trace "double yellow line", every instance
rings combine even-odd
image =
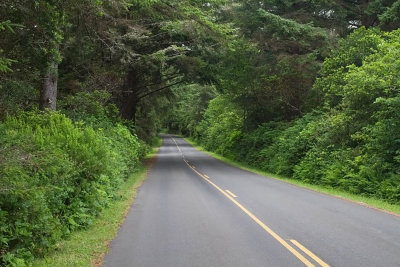
[[[302,262],[309,267],[316,267],[312,263],[282,238],[266,225],[252,213],[242,205],[229,194],[223,190],[213,182],[211,181],[209,177],[197,171],[194,166],[190,165],[188,161],[184,157],[182,152],[174,138],[172,138],[181,154],[187,166],[191,168],[194,172],[210,184],[230,200],[262,228],[274,238],[283,246],[288,250]],[[295,240],[291,240],[292,243],[311,258],[319,264],[324,267],[329,267],[329,265],[323,261],[318,257],[298,242]]]

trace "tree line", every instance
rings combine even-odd
[[[220,55],[214,65],[215,81],[207,84],[198,83],[174,89],[176,101],[166,123],[166,127],[194,138],[207,149],[266,171],[310,183],[336,188],[358,194],[379,198],[395,204],[400,203],[399,146],[398,100],[399,94],[399,1],[237,1],[221,11],[221,21],[230,23],[237,30],[236,37]]]
[[[115,196],[117,188],[136,167],[160,131],[178,132],[194,138],[208,149],[267,171],[308,182],[384,199],[392,203],[400,203],[399,87],[400,67],[400,1],[392,0],[286,0],[182,0],[2,0],[0,6],[0,224],[0,265],[22,266],[54,249],[59,240],[68,236],[71,231],[90,225],[94,218]]]
[[[214,8],[200,1],[119,0],[104,1],[100,0],[5,0],[0,2],[0,232],[0,266],[29,266],[34,258],[44,256],[55,248],[60,240],[69,236],[70,232],[90,226],[97,215],[112,201],[118,198],[117,191],[120,185],[137,169],[150,144],[154,141],[162,123],[161,113],[171,99],[173,87],[190,81],[210,80],[207,60],[234,35],[229,25],[219,24],[213,20]]]

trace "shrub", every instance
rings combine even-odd
[[[4,120],[7,115],[9,116],[16,115],[19,111],[30,110],[37,105],[37,100],[39,97],[39,92],[35,87],[30,84],[24,82],[10,81],[5,82],[0,80],[0,120]]]
[[[56,246],[57,241],[68,235],[70,231],[89,225],[95,216],[113,199],[117,187],[132,169],[136,167],[144,149],[137,139],[120,123],[106,129],[95,129],[82,123],[72,121],[60,112],[47,114],[35,112],[27,112],[15,117],[10,117],[0,124],[0,231],[0,265],[22,265],[24,261],[43,254]]]
[[[323,100],[318,106],[321,111],[313,111],[289,122],[281,121],[272,121],[262,124],[255,130],[247,132],[243,130],[243,112],[226,95],[221,95],[211,101],[198,128],[201,141],[206,148],[270,172],[283,175],[311,183],[340,188],[353,193],[378,197],[393,203],[400,203],[400,122],[399,118],[400,108],[400,30],[384,33],[376,29],[360,28],[341,41],[338,48],[325,60],[321,72],[321,76],[315,83],[313,88]]]
[[[232,152],[232,148],[241,134],[242,118],[240,115],[240,110],[233,104],[224,97],[220,96],[210,101],[209,106],[204,115],[204,119],[200,124],[198,128],[201,138],[201,143],[208,149],[229,157],[233,157]]]
[[[268,156],[263,153],[263,149],[271,146],[277,139],[281,135],[283,131],[291,125],[290,123],[282,122],[271,122],[260,125],[255,131],[243,133],[241,137],[238,141],[234,148],[235,155],[237,160],[241,160],[247,163],[263,169],[266,162]]]

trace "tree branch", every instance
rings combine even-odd
[[[163,82],[150,84],[136,88],[136,90],[145,88],[154,86],[159,85],[167,81],[169,81],[178,77],[182,75],[171,75],[173,76],[169,76],[166,80],[161,81]],[[166,77],[168,76],[163,76]]]
[[[157,83],[149,84],[135,88],[134,88],[135,90],[118,91],[118,92],[123,93],[133,93],[137,95],[139,95],[141,92],[141,90],[146,88],[154,86],[159,85],[168,81],[172,80],[181,76],[182,75],[172,75],[170,76],[165,76],[163,77],[168,77],[168,79],[164,80],[161,82]]]
[[[137,100],[139,100],[145,97],[160,91],[164,90],[173,86],[181,83],[185,81],[183,80],[176,82],[172,84],[165,86],[149,92],[143,95],[139,96],[138,96]]]
[[[300,108],[297,107],[293,105],[287,101],[283,99],[280,99],[280,101],[292,108],[294,110],[298,112],[299,112],[300,115],[304,115],[303,114]]]

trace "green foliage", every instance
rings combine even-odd
[[[90,93],[86,92],[80,92],[74,95],[69,95],[62,99],[59,104],[59,109],[70,118],[75,121],[82,121],[90,125],[95,128],[101,128],[101,123],[114,122],[119,122],[118,114],[118,110],[116,106],[110,102],[111,94],[105,91],[95,91]]]
[[[354,1],[348,0],[332,1],[322,0],[316,1],[290,0],[284,1],[276,0],[250,1],[245,2],[254,5],[262,6],[264,9],[269,10],[275,14],[304,22],[312,22],[316,25],[331,28],[342,35],[346,34],[353,29],[361,26],[370,27],[378,26],[380,24],[393,26],[397,26],[395,18],[398,7],[398,1],[394,0],[388,0]]]
[[[193,136],[208,149],[270,171],[315,184],[339,188],[359,194],[378,197],[394,203],[400,203],[399,144],[400,32],[385,32],[399,27],[399,1],[353,1],[255,0],[237,1],[83,0],[62,1],[58,0],[2,0],[0,4],[0,30],[4,38],[0,39],[0,170],[0,265],[22,265],[33,256],[43,255],[72,230],[88,225],[96,214],[112,199],[116,188],[147,150],[136,136],[151,144],[163,126],[170,130]],[[41,114],[27,111],[34,110],[44,74],[57,74],[60,100],[58,106],[62,113]]]
[[[157,142],[158,138],[158,134],[161,130],[161,121],[162,113],[170,107],[164,106],[165,102],[166,102],[164,98],[158,97],[148,97],[150,98],[143,99],[137,109],[136,124],[131,126],[137,134],[139,138],[148,144],[153,145]]]
[[[43,114],[34,112],[22,113],[16,117],[8,117],[5,122],[0,124],[0,148],[1,152],[0,161],[0,219],[1,223],[0,232],[0,261],[2,265],[20,265],[26,260],[30,260],[34,256],[40,256],[56,246],[58,240],[68,235],[70,231],[89,225],[97,214],[111,201],[118,186],[132,169],[137,167],[138,161],[143,155],[143,147],[135,137],[124,126],[117,124],[106,129],[95,129],[82,123],[74,123],[64,115],[57,113]]]
[[[3,84],[0,88],[0,121],[4,119],[8,116],[16,115],[18,112],[30,110],[37,106],[38,92],[31,84],[27,83],[14,81],[10,81]]]
[[[204,115],[204,119],[198,126],[197,130],[199,133],[201,142],[208,149],[229,157],[232,149],[232,147],[241,133],[241,128],[243,121],[243,117],[237,107],[228,100],[222,96],[219,96],[210,101],[209,105]]]
[[[261,147],[259,155],[260,168],[271,171],[275,173],[287,176],[291,176],[293,173],[293,168],[301,159],[314,141],[313,131],[315,126],[308,123],[317,117],[317,115],[309,114],[301,119],[295,121],[294,124],[284,129],[280,132],[276,133],[276,137],[270,145]]]
[[[258,14],[263,21],[264,21],[265,25],[262,31],[268,32],[273,38],[280,39],[285,39],[291,41],[299,41],[302,45],[306,45],[309,43],[322,41],[327,38],[327,36],[323,29],[314,27],[310,24],[300,24],[293,20],[283,18],[279,16],[266,11],[262,8],[258,9]]]
[[[152,4],[160,2],[160,0],[132,0],[128,1],[123,1],[125,4],[131,6],[131,5],[135,5],[140,7],[144,7],[151,6]]]
[[[8,72],[12,71],[10,67],[13,62],[15,62],[16,61],[11,59],[0,57],[0,72]],[[12,24],[10,20],[6,20],[8,21],[4,21],[0,22],[0,32],[3,31],[7,30],[11,32],[13,32],[13,26],[17,26],[14,24]],[[4,52],[2,51],[4,50],[0,49],[0,55]]]
[[[10,67],[13,62],[15,62],[15,61],[10,59],[4,58],[0,58],[0,72],[10,72],[12,71]],[[3,51],[4,50],[0,50],[0,55]]]
[[[260,124],[273,120],[291,120],[303,114],[305,102],[319,69],[322,60],[327,54],[332,41],[326,29],[313,26],[312,22],[299,21],[292,18],[286,18],[275,12],[276,7],[285,4],[281,2],[272,4],[273,1],[246,1],[232,8],[233,20],[244,38],[234,40],[230,45],[228,50],[224,50],[223,56],[218,63],[222,72],[218,80],[217,89],[227,94],[246,112],[245,123],[245,130],[255,130]]]
[[[192,84],[188,85],[182,85],[173,90],[175,97],[175,103],[171,111],[167,114],[168,118],[168,123],[166,126],[171,132],[178,132],[184,135],[195,136],[197,135],[198,125],[202,120],[205,111],[209,102],[216,94],[214,87],[210,86],[204,86],[197,84]]]
[[[323,130],[319,135],[316,144],[306,155],[299,165],[295,167],[294,177],[307,181],[339,187],[354,193],[369,195],[374,195],[395,203],[400,202],[398,190],[400,182],[398,170],[398,125],[396,117],[398,102],[399,52],[400,39],[398,30],[387,34],[380,34],[375,30],[360,29],[343,42],[339,50],[353,50],[353,46],[360,46],[360,54],[356,57],[350,53],[334,53],[332,57],[326,61],[327,66],[334,66],[341,77],[337,82],[331,79],[331,72],[322,78],[319,86],[326,81],[333,86],[325,88],[325,93],[338,96],[335,110],[328,111],[329,116],[324,122],[331,122],[325,127],[318,127]],[[331,104],[331,98],[327,96],[327,101]]]
[[[127,166],[136,167],[135,164],[140,159],[144,157],[147,151],[147,147],[135,134],[136,130],[129,121],[122,120],[119,116],[119,112],[115,104],[111,103],[111,94],[105,91],[96,91],[89,93],[85,92],[81,92],[74,95],[70,95],[60,100],[59,106],[61,111],[69,118],[76,122],[95,129],[101,131],[115,148],[123,156],[120,160],[125,164],[121,166],[121,170],[127,172],[130,170],[125,167]],[[140,151],[133,151],[127,144],[132,143],[132,134],[140,144]]]
[[[262,151],[262,149],[270,146],[275,143],[277,139],[284,129],[288,127],[288,122],[273,122],[263,123],[263,124],[253,131],[249,132],[243,132],[241,137],[235,145],[233,149],[235,155],[234,156],[235,159],[257,167],[266,169],[268,155],[266,155],[266,151]]]
[[[352,33],[344,39],[340,41],[338,49],[333,50],[329,58],[325,60],[321,69],[320,73],[322,77],[317,79],[314,85],[313,90],[317,92],[324,101],[325,105],[331,108],[337,106],[342,100],[344,93],[342,88],[345,83],[345,77],[352,65],[360,67],[365,59],[372,54],[376,53],[379,46],[383,41],[381,32],[376,29],[372,29],[360,28]]]
[[[399,85],[400,69],[400,30],[389,33],[383,33],[375,29],[360,28],[339,43],[339,47],[325,61],[318,80],[313,87],[322,99],[321,110],[310,112],[289,122],[279,121],[269,121],[258,126],[255,130],[246,129],[243,119],[246,115],[233,99],[228,98],[229,94],[221,95],[211,101],[199,126],[198,139],[204,147],[233,159],[243,161],[258,168],[313,184],[337,188],[361,195],[378,197],[392,203],[400,203],[400,140],[400,127],[398,116],[400,110]]]
[[[378,16],[380,21],[380,26],[385,29],[395,29],[399,27],[400,23],[400,1],[396,0],[390,7],[384,9],[384,12],[383,12]]]

